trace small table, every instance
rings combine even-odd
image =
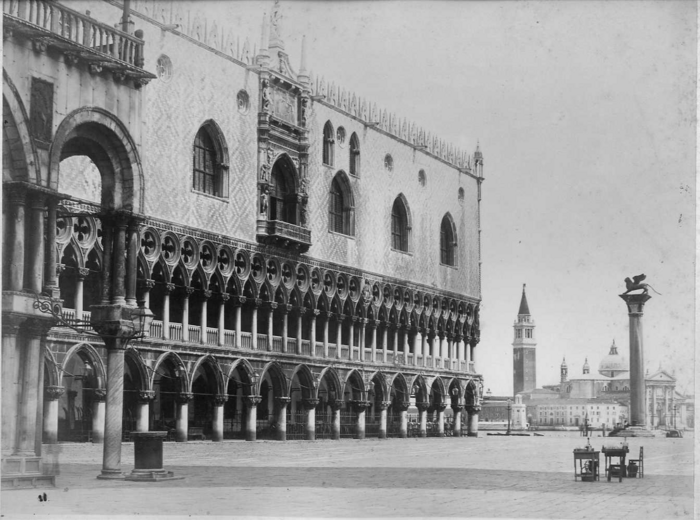
[[[599,480],[599,451],[575,449],[573,453],[574,457],[575,481],[577,481],[580,476],[582,480],[588,480],[592,481]]]
[[[603,447],[602,449],[605,459],[605,469],[608,481],[611,481],[612,473],[613,470],[617,470],[620,483],[623,477],[626,477],[626,467],[625,463],[626,459],[626,455],[629,451],[627,445],[619,448],[617,447],[609,448]],[[612,464],[612,459],[617,457],[617,464]]]

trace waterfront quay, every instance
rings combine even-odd
[[[57,468],[56,488],[2,491],[2,514],[4,518],[100,516],[107,519],[122,516],[185,518],[220,516],[228,518],[383,518],[455,518],[638,519],[693,518],[693,437],[688,433],[684,439],[652,438],[628,438],[629,458],[637,458],[640,446],[644,447],[644,478],[607,481],[603,474],[599,482],[574,482],[573,449],[585,446],[587,439],[571,433],[546,432],[541,436],[520,436],[488,435],[481,431],[479,438],[464,438],[315,441],[256,441],[164,443],[164,468],[186,479],[154,483],[97,480],[101,468],[102,446],[90,444],[61,444],[53,446]],[[133,467],[133,443],[123,444],[122,469],[128,473]],[[591,437],[589,442],[597,451],[604,445],[619,445],[624,439]],[[47,502],[37,500],[45,492]]]

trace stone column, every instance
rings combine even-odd
[[[14,454],[20,456],[36,456],[37,420],[40,402],[43,397],[38,394],[44,390],[38,386],[39,368],[43,372],[43,354],[42,347],[49,329],[52,323],[47,319],[30,318],[23,323],[20,338],[25,339],[23,348],[24,353],[22,362],[20,366],[20,378],[21,385],[19,394],[17,442]]]
[[[438,436],[445,436],[444,427],[444,412],[447,405],[444,403],[440,403],[436,405],[436,409],[438,412]]]
[[[194,287],[185,287],[185,291],[184,298],[181,323],[182,327],[182,341],[187,342],[189,341],[189,311],[190,297],[194,292]]]
[[[365,419],[366,411],[370,406],[370,401],[354,401],[353,403],[355,410],[357,414],[356,423],[356,439],[365,439],[365,428],[366,424]]]
[[[225,342],[225,304],[230,299],[230,295],[226,293],[221,293],[220,298],[219,306],[218,323],[218,346],[224,346]]]
[[[427,328],[420,328],[420,351],[422,359],[421,358],[420,366],[426,366],[426,358],[429,354],[427,347],[428,343],[427,342]]]
[[[410,402],[408,401],[397,401],[396,405],[399,411],[400,423],[399,434],[400,438],[407,438],[408,434],[408,425],[407,412]]]
[[[136,432],[148,432],[150,429],[150,405],[155,398],[155,391],[151,390],[143,390],[138,392],[138,404],[137,411]]]
[[[323,331],[323,338],[324,358],[328,358],[329,336],[329,322],[331,318],[332,314],[330,313],[325,313],[325,317]]]
[[[77,273],[76,281],[75,302],[75,317],[78,321],[83,319],[84,305],[84,279],[89,275],[89,269],[85,268],[78,268]]]
[[[103,340],[107,348],[107,374],[103,458],[102,473],[96,478],[103,479],[120,479],[124,477],[121,471],[121,451],[122,435],[123,401],[124,354],[126,345],[123,340],[104,335]],[[97,316],[93,311],[92,319],[94,327]]]
[[[456,349],[456,357],[461,367],[461,362],[464,361],[464,351],[463,347],[462,336],[458,334],[457,333],[454,337],[454,341]]]
[[[401,325],[397,324],[393,326],[394,337],[393,346],[393,355],[394,363],[396,363],[398,352],[399,330],[401,329]]]
[[[311,313],[310,334],[311,356],[314,357],[316,356],[316,321],[319,311],[314,309]]]
[[[315,398],[305,398],[301,401],[304,408],[306,417],[305,432],[306,436],[306,440],[315,440],[315,410],[319,403],[319,399]]]
[[[630,348],[630,425],[644,427],[646,422],[645,387],[643,353],[643,337],[642,320],[644,305],[652,296],[646,294],[624,294],[619,296],[626,302],[628,308]]]
[[[245,302],[245,297],[235,297],[233,301],[234,307],[235,345],[236,348],[242,348],[241,341],[241,331],[242,321],[241,317],[242,311],[241,307]]]
[[[25,216],[26,188],[16,185],[9,188],[4,188],[8,194],[8,200],[10,208],[8,221],[6,225],[8,228],[8,241],[4,246],[3,254],[9,259],[8,268],[8,285],[7,290],[14,291],[21,291],[24,287],[25,257]]]
[[[105,305],[110,304],[112,292],[112,273],[114,232],[113,225],[113,219],[111,215],[106,215],[101,217],[102,229],[102,240],[103,248],[101,281],[102,287],[101,304]]]
[[[165,286],[164,302],[163,311],[163,332],[162,330],[163,339],[170,339],[170,300],[171,296],[175,289],[175,285],[171,283],[167,283]]]
[[[203,290],[202,293],[202,300],[200,320],[200,344],[208,344],[208,318],[208,301],[212,295],[212,290]]]
[[[298,307],[297,310],[297,318],[296,341],[297,339],[296,353],[301,356],[302,353],[303,331],[303,315],[306,310],[304,307]]]
[[[112,284],[113,291],[112,296],[112,303],[119,305],[126,303],[126,238],[127,220],[124,215],[119,215],[117,218],[113,243],[114,253],[113,277]]]
[[[280,310],[282,314],[282,352],[286,353],[288,349],[288,319],[289,313],[291,306],[287,304],[280,306]]]
[[[256,441],[257,421],[257,407],[263,398],[259,395],[248,395],[244,397],[247,406],[246,429],[246,441]]]
[[[126,300],[126,305],[134,308],[137,304],[136,298],[137,278],[137,258],[139,247],[140,234],[139,223],[137,219],[133,218],[128,222],[127,235],[127,250],[125,282]]]
[[[388,332],[389,324],[385,323],[382,333],[383,344],[382,345],[382,362],[385,363],[387,362],[388,344]]]
[[[463,406],[464,405],[460,403],[452,406],[453,412],[453,436],[457,437],[461,437],[461,411]]]
[[[372,333],[371,340],[371,360],[373,363],[376,362],[377,342],[377,328],[379,324],[379,320],[372,320],[370,324]]]
[[[93,399],[92,434],[92,442],[96,444],[100,444],[104,442],[105,414],[105,401],[107,393],[105,388],[98,388],[94,390]]]
[[[60,298],[60,293],[56,274],[57,256],[56,240],[57,220],[57,209],[58,201],[57,197],[49,196],[47,201],[48,203],[48,208],[46,226],[45,262],[44,281],[44,292],[54,298]]]
[[[150,292],[155,286],[155,280],[151,279],[145,279],[140,281],[140,286],[143,295],[142,298],[143,299],[145,308],[150,308]]]
[[[349,327],[349,339],[348,343],[349,351],[349,359],[352,360],[353,356],[352,354],[354,346],[355,326],[356,321],[359,319],[355,316],[348,316],[350,324]],[[358,359],[362,359],[362,351],[360,347]],[[358,348],[359,346],[359,340],[358,342]]]
[[[19,337],[21,326],[25,318],[19,316],[4,314],[2,318],[2,376],[1,380],[2,388],[1,400],[2,414],[2,448],[3,456],[12,454],[15,445],[19,412],[18,406],[21,387],[20,382],[20,363],[21,351]]]
[[[380,401],[380,410],[379,433],[379,439],[387,439],[387,411],[390,405],[391,405],[391,401]]]
[[[416,405],[419,411],[419,435],[423,438],[427,437],[427,411],[430,406],[430,403],[426,401],[427,402],[417,402]]]
[[[333,416],[332,417],[332,422],[331,426],[332,430],[332,440],[340,440],[340,409],[343,401],[339,399],[335,399],[337,400],[330,401],[329,404],[331,407]]]
[[[214,411],[212,427],[212,441],[217,442],[223,441],[224,437],[224,405],[229,397],[225,395],[216,395],[214,398]]]
[[[43,441],[47,444],[57,444],[59,401],[65,390],[62,386],[48,386],[45,390],[43,426]]]
[[[176,424],[176,442],[186,442],[188,439],[188,423],[189,419],[188,414],[188,403],[193,400],[194,396],[191,392],[182,392],[175,398],[178,406]]]
[[[437,367],[436,363],[436,359],[439,358],[439,337],[436,333],[431,331],[429,334],[429,338],[431,345],[431,355],[433,359],[433,367]]]
[[[366,326],[369,320],[365,318],[360,318],[360,336],[358,344],[360,350],[360,354],[359,359],[364,362],[365,360],[365,344],[366,330]]]
[[[342,324],[344,320],[345,316],[342,314],[338,314],[336,317],[337,330],[336,339],[336,358],[341,360],[342,354]],[[348,359],[352,359],[352,347],[353,346],[349,345],[348,352]]]
[[[253,351],[258,349],[257,341],[258,337],[258,323],[257,316],[258,308],[262,300],[256,298],[251,301],[252,307],[252,314],[251,333],[252,347]]]
[[[26,246],[24,286],[30,291],[37,294],[41,293],[42,289],[44,266],[44,224],[45,202],[46,196],[41,193],[33,193],[30,198],[30,213],[28,221],[30,233],[26,240]]]
[[[277,302],[268,302],[268,309],[267,332],[267,351],[270,352],[273,350],[273,326],[274,312],[277,307]]]
[[[468,414],[468,436],[473,437],[478,437],[478,431],[479,413],[481,409],[481,406],[467,406],[466,410]]]
[[[415,329],[415,334],[413,344],[414,366],[419,366],[418,358],[422,351],[422,342],[420,328],[416,327]]]
[[[277,428],[276,432],[277,440],[282,441],[286,441],[286,415],[287,405],[292,400],[288,397],[274,397],[276,412],[276,424]]]

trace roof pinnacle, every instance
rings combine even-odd
[[[523,286],[523,290],[519,309],[518,314],[521,315],[530,315],[530,312],[527,300],[526,293],[526,285],[524,282]]]

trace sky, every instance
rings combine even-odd
[[[618,295],[624,291],[624,278],[644,273],[655,290],[644,314],[644,364],[653,372],[661,366],[677,377],[680,392],[694,392],[696,212],[696,3],[691,1],[443,2],[328,2],[282,1],[282,33],[291,62],[298,70],[302,35],[307,35],[309,69],[464,149],[473,150],[479,141],[484,157],[482,216],[482,330],[476,365],[494,395],[512,394],[512,332],[524,282],[537,330],[537,385],[557,383],[562,359],[566,358],[570,376],[578,375],[586,357],[594,371],[614,339],[622,355],[629,355],[628,309]],[[206,2],[196,2],[207,18],[232,27],[258,44],[263,11],[271,11],[272,2]]]

